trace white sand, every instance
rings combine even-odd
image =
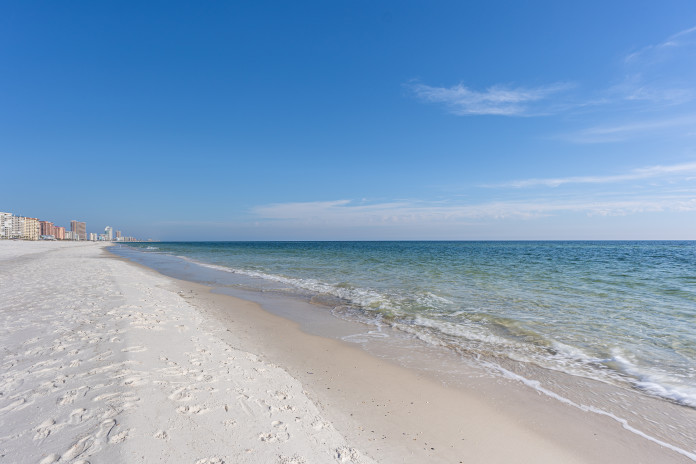
[[[0,372],[0,461],[9,463],[100,462],[281,463],[367,463],[372,461],[353,448],[323,417],[298,382],[285,371],[251,354],[231,347],[205,329],[202,316],[173,287],[169,279],[116,259],[104,259],[101,245],[89,243],[0,241],[0,325],[2,354]]]

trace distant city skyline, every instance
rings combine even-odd
[[[122,4],[13,2],[0,5],[0,58],[8,72],[0,73],[0,209],[65,224],[77,217],[88,224],[116,225],[133,235],[163,240],[608,239],[696,239],[696,3],[687,0],[665,2],[427,2],[301,2]]]
[[[120,230],[113,236],[113,227],[107,225],[102,234],[87,232],[86,223],[81,221],[71,220],[69,228],[55,225],[54,222],[15,214],[5,211],[0,211],[0,240],[65,240],[88,241],[121,241],[125,242],[140,241],[134,237],[123,235]]]

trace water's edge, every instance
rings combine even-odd
[[[298,294],[294,299],[286,293],[254,290],[253,286],[225,285],[226,270],[185,259],[148,253],[123,247],[112,247],[108,250],[119,256],[127,258],[175,278],[212,286],[216,291],[256,302],[269,311],[295,321],[311,332],[357,344],[373,354],[391,359],[409,368],[424,369],[444,381],[452,383],[466,383],[472,368],[485,368],[487,372],[517,381],[543,394],[581,410],[606,416],[616,420],[626,429],[642,437],[673,450],[696,461],[693,440],[689,434],[696,424],[696,415],[692,409],[649,397],[620,385],[614,385],[550,370],[540,366],[511,359],[502,359],[498,356],[483,357],[478,354],[475,358],[467,357],[467,353],[453,352],[446,347],[433,345],[406,331],[396,330],[392,327],[348,319],[320,300]],[[668,422],[655,420],[666,416],[672,419]],[[456,375],[460,369],[464,374]]]

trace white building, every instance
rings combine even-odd
[[[14,217],[12,213],[0,212],[0,239],[8,239],[12,238],[12,233],[14,221]]]
[[[22,238],[26,240],[39,240],[41,233],[40,221],[37,218],[23,217],[23,225]]]
[[[106,238],[106,240],[111,241],[113,240],[113,228],[110,226],[106,226],[104,230],[104,234]]]
[[[17,239],[21,239],[23,235],[25,227],[24,226],[24,217],[15,216],[13,218],[12,227],[11,238]]]

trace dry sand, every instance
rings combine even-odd
[[[239,463],[372,462],[347,444],[304,393],[302,385],[283,370],[242,349],[232,348],[201,326],[205,319],[183,298],[172,289],[170,280],[117,259],[105,259],[100,246],[88,243],[0,242],[0,325],[2,332],[2,362],[0,380],[0,461],[9,463],[98,462]]]
[[[302,332],[296,324],[267,312],[254,303],[210,292],[207,287],[166,277],[106,253],[101,245],[85,243],[0,242],[0,327],[2,331],[2,362],[0,374],[0,461],[17,463],[84,462],[292,463],[507,462],[692,462],[689,458],[631,433],[614,420],[568,406],[511,381],[481,383],[472,378],[472,388],[452,388],[418,371],[407,369],[373,356],[352,345]]]

